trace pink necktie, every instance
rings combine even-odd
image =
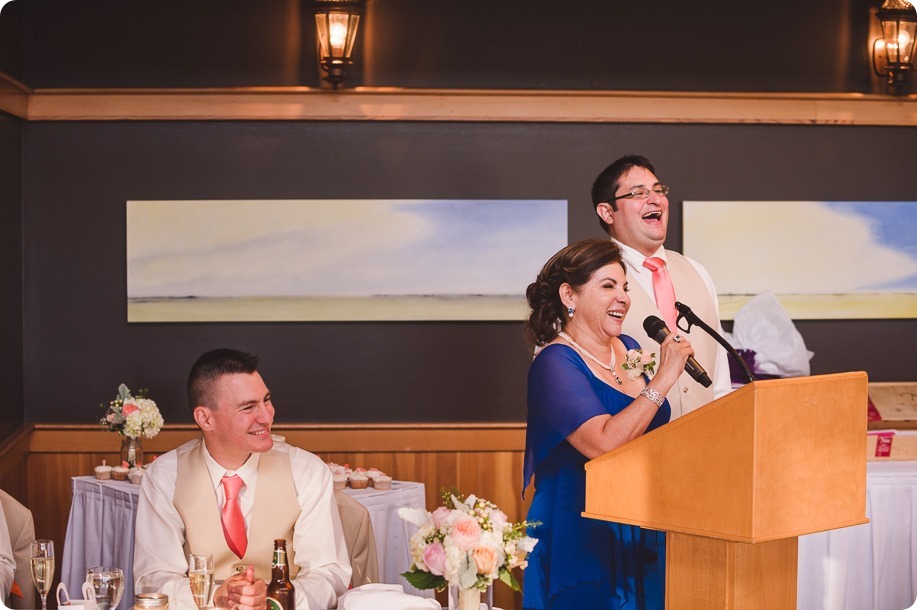
[[[655,297],[656,305],[671,332],[677,332],[677,313],[675,307],[675,297],[674,290],[668,270],[667,270],[665,261],[657,257],[652,257],[644,259],[643,266],[651,270],[653,274],[652,280]]]
[[[238,500],[239,491],[245,482],[237,475],[223,476],[222,481],[225,494],[225,501],[221,517],[224,535],[229,548],[241,559],[245,554],[247,547],[247,539],[245,523]]]

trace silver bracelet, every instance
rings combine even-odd
[[[644,387],[639,395],[645,397],[655,404],[657,408],[662,406],[664,400],[664,396],[654,389],[649,387]]]

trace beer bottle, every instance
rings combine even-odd
[[[295,610],[295,599],[294,588],[289,577],[289,567],[286,550],[286,539],[275,539],[272,566],[272,578],[267,590],[267,610]]]

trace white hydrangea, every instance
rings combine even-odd
[[[133,398],[122,407],[122,414],[125,410],[130,411],[125,417],[124,430],[125,437],[136,438],[142,435],[148,438],[153,438],[159,433],[164,421],[154,401],[144,398]],[[131,409],[129,405],[135,405],[137,409]]]

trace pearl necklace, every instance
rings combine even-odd
[[[573,340],[567,333],[561,331],[557,334],[569,343],[583,355],[590,359],[603,368],[609,371],[615,380],[619,385],[623,385],[623,381],[614,370],[616,359],[614,348],[611,348],[611,355],[609,364],[604,363]]]

